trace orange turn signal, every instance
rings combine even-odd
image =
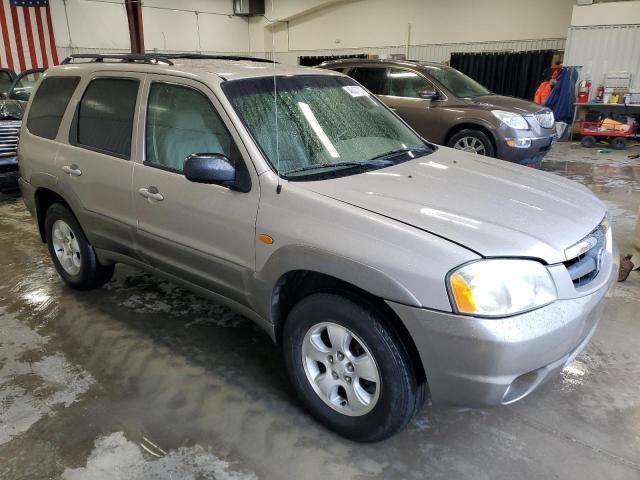
[[[270,236],[266,234],[260,234],[259,236],[259,240],[264,243],[270,245],[274,243],[274,239]]]
[[[477,308],[476,304],[473,298],[472,290],[466,281],[459,273],[454,273],[450,279],[450,283],[453,296],[457,307],[460,312],[467,313],[474,313]]]

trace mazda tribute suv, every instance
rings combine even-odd
[[[611,230],[605,206],[585,187],[554,175],[431,144],[420,137],[378,99],[350,77],[337,72],[283,65],[238,57],[101,55],[73,57],[46,71],[27,108],[18,154],[24,202],[34,217],[58,273],[72,289],[98,288],[112,277],[115,263],[124,262],[166,277],[241,312],[261,326],[280,348],[295,392],[310,413],[334,431],[357,441],[379,441],[403,429],[428,396],[432,402],[468,406],[505,405],[522,399],[565,367],[585,346],[595,331],[614,270]]]

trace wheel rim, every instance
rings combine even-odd
[[[64,271],[71,275],[77,275],[80,271],[82,264],[80,250],[77,237],[69,225],[62,220],[56,220],[52,227],[52,241],[54,250],[57,258]]]
[[[454,145],[454,148],[465,151],[482,155],[486,154],[485,146],[481,140],[475,137],[471,136],[461,137]]]
[[[328,321],[310,327],[304,338],[302,346],[302,361],[308,381],[318,396],[332,409],[342,414],[350,416],[361,416],[371,411],[377,403],[379,397],[381,384],[379,372],[375,359],[366,345],[358,336],[343,326]]]

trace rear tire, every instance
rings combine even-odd
[[[328,293],[316,293],[304,298],[294,306],[286,321],[283,334],[283,346],[285,362],[293,387],[304,405],[316,419],[335,432],[349,439],[362,442],[375,442],[389,437],[405,427],[422,404],[425,386],[417,383],[414,369],[406,349],[395,331],[387,326],[385,315],[367,302]]]
[[[581,145],[585,148],[593,148],[596,144],[597,142],[595,137],[590,135],[586,135],[588,136],[583,136],[581,140]]]
[[[614,137],[610,139],[610,144],[612,148],[618,150],[622,150],[626,149],[627,145],[627,141],[626,138],[622,137]]]
[[[45,239],[55,268],[66,284],[75,289],[82,290],[90,290],[101,286],[110,280],[114,272],[114,265],[105,266],[100,264],[93,248],[90,244],[76,219],[67,207],[59,203],[55,203],[48,208],[45,219]]]
[[[453,148],[490,157],[495,157],[495,149],[489,136],[482,131],[474,129],[465,129],[458,132],[451,137],[446,146]]]

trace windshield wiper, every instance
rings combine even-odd
[[[378,159],[377,157],[373,159],[365,161],[354,161],[336,162],[332,162],[310,165],[283,172],[284,175],[288,175],[294,173],[325,168],[338,167],[381,167],[393,165],[393,161]]]
[[[413,152],[417,152],[425,154],[433,153],[433,149],[426,147],[411,147],[395,150],[389,151],[374,157],[369,161],[386,160],[392,157],[405,153]]]

